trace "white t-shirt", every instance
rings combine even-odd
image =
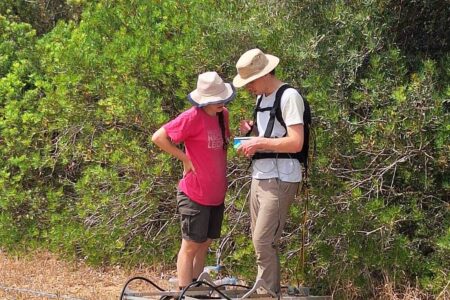
[[[299,162],[296,158],[290,159],[265,158],[253,160],[253,170],[252,174],[253,178],[258,179],[280,178],[280,180],[287,182],[300,182],[302,178],[301,166]],[[302,98],[298,91],[292,88],[288,88],[284,92],[281,98],[280,107],[285,125],[290,126],[299,124],[303,124],[304,103]],[[270,117],[270,110],[262,112],[257,112],[257,123],[259,135],[263,137]],[[267,96],[263,95],[260,104],[260,108],[273,107],[277,90],[273,92],[273,93]],[[285,135],[286,131],[275,117],[274,127],[273,128],[271,137],[282,137]]]

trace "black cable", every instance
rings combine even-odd
[[[133,281],[138,280],[142,280],[152,285],[157,289],[160,291],[166,291],[157,285],[152,281],[144,277],[140,276],[136,276],[128,280],[124,286],[122,290],[121,295],[119,299],[122,300],[125,294],[127,286]]]
[[[184,288],[181,293],[178,299],[182,299],[184,295],[191,287],[195,286],[206,285],[208,286],[226,299],[231,300],[230,298],[219,290],[219,288],[228,286],[233,287],[238,287],[248,289],[252,288],[244,285],[236,284],[222,284],[217,286],[213,286],[213,285],[205,281],[194,281]],[[126,292],[127,286],[133,281],[138,280],[142,280],[152,285],[160,291],[166,291],[157,285],[152,281],[144,277],[140,276],[136,276],[128,280],[124,286],[121,293],[119,300],[123,300]],[[172,298],[176,299],[176,297],[168,295],[160,297],[160,300],[167,300]]]
[[[232,299],[228,297],[228,296],[221,292],[218,288],[207,282],[202,280],[200,281],[196,281],[191,283],[184,288],[181,293],[178,299],[182,300],[184,296],[185,293],[193,286],[198,286],[198,284],[203,285],[201,284],[209,286],[210,288],[214,290],[220,295],[224,297],[225,299],[230,300]]]

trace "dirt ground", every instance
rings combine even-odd
[[[150,279],[163,288],[167,288],[167,281],[174,273],[165,273],[152,269],[138,268],[131,270],[124,270],[120,267],[102,268],[95,268],[87,266],[81,262],[65,262],[57,258],[56,255],[45,252],[38,252],[22,257],[16,257],[8,255],[0,250],[0,299],[28,299],[36,299],[97,300],[119,299],[123,287],[127,280],[135,276],[141,276]]]
[[[0,300],[35,300],[50,299],[73,300],[100,300],[119,299],[122,289],[129,278],[140,276],[150,279],[162,288],[166,289],[170,288],[168,279],[176,274],[174,270],[167,271],[162,268],[136,268],[132,270],[125,270],[119,267],[99,268],[90,267],[82,262],[67,262],[48,252],[35,252],[20,257],[8,255],[0,250]],[[403,294],[396,294],[391,285],[387,284],[379,290],[379,299],[400,300],[431,299],[416,289],[410,288]],[[128,287],[135,291],[157,291],[147,284],[137,281]],[[449,282],[445,288],[436,298],[437,300],[450,299]]]

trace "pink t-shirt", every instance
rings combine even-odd
[[[186,154],[191,160],[196,171],[195,173],[190,172],[183,177],[179,183],[179,188],[192,200],[200,204],[210,206],[216,206],[221,205],[224,201],[225,195],[227,188],[226,170],[227,166],[226,155],[226,150],[223,149],[223,142],[221,130],[219,125],[218,116],[210,116],[201,108],[193,107],[182,113],[176,118],[163,126],[167,133],[174,143],[179,143],[184,142]],[[228,111],[224,107],[225,134],[228,139],[230,135]]]

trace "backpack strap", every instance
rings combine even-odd
[[[264,137],[269,138],[270,138],[273,130],[275,120],[275,116],[276,117],[279,123],[285,128],[286,132],[284,136],[288,135],[287,134],[287,128],[285,123],[283,119],[280,107],[281,103],[281,98],[283,94],[286,89],[290,88],[291,87],[287,84],[283,84],[285,85],[280,86],[277,92],[276,93],[274,104],[270,111],[270,118],[267,125],[264,135]]]
[[[309,137],[309,131],[311,124],[311,113],[310,109],[309,104],[306,99],[302,96],[303,101],[305,110],[303,115],[304,141],[302,151],[294,153],[290,153],[258,152],[253,155],[252,160],[256,159],[271,158],[293,158],[299,160],[300,163],[302,163],[307,173],[308,163]],[[279,123],[284,127],[286,131],[284,136],[288,135],[287,134],[287,127],[282,117],[281,109],[280,108],[282,95],[285,90],[291,86],[285,84],[280,87],[277,92],[275,101],[274,105],[271,109],[271,113],[270,117],[264,136],[270,138],[272,133],[275,120],[275,116]]]
[[[225,124],[223,111],[217,113],[219,124],[220,129],[221,129],[223,144],[223,148],[224,150],[227,149],[228,145],[228,141],[226,137],[225,128]]]
[[[245,136],[249,136],[252,134],[253,130],[255,127],[257,123],[257,113],[263,111],[269,110],[272,108],[265,108],[261,109],[260,106],[260,104],[262,100],[263,96],[261,94],[257,99],[257,103],[254,110],[253,111],[253,123],[250,129],[246,134]]]

